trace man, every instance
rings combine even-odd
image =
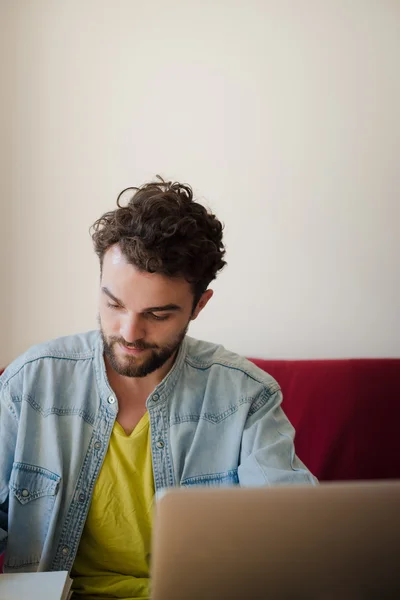
[[[99,314],[100,331],[71,336],[34,347],[8,367],[0,380],[0,503],[1,507],[0,552],[4,549],[6,571],[71,570],[75,598],[146,598],[149,593],[149,564],[153,497],[159,490],[172,486],[272,485],[282,483],[315,483],[315,479],[295,456],[293,444],[294,431],[280,408],[281,394],[278,384],[259,368],[220,346],[195,340],[186,336],[190,320],[195,320],[214,294],[208,286],[225,264],[221,222],[194,200],[190,186],[160,180],[136,189],[127,206],[121,206],[119,195],[116,209],[103,215],[93,226],[93,240],[101,271]]]

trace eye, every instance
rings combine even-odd
[[[148,316],[152,319],[158,321],[164,321],[168,319],[169,319],[170,315],[165,315],[163,316],[157,315],[154,313],[147,313]]]
[[[111,308],[112,309],[118,309],[121,307],[117,304],[115,304],[108,302],[107,303],[107,307]]]

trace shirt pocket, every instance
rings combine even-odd
[[[187,487],[192,486],[221,487],[227,487],[234,486],[239,484],[238,473],[237,469],[233,469],[228,471],[218,473],[206,474],[199,475],[185,478],[181,482],[181,486]]]
[[[5,562],[5,566],[12,568],[39,563],[46,539],[59,485],[61,479],[59,475],[41,467],[24,463],[14,463],[9,484],[10,493],[9,500],[9,529]]]

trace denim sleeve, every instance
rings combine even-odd
[[[282,395],[280,390],[270,393],[268,389],[264,389],[260,396],[254,400],[250,408],[246,424],[243,433],[239,467],[238,472],[240,486],[253,486],[283,484],[317,484],[317,480],[295,454],[294,441],[295,431],[281,408]]]
[[[0,554],[5,550],[7,539],[8,504],[9,488],[9,483],[14,457],[18,425],[18,417],[14,409],[9,392],[6,385],[2,383],[0,377]]]

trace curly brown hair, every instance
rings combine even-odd
[[[172,277],[182,276],[191,284],[194,295],[194,308],[209,284],[226,264],[224,260],[225,250],[222,238],[223,226],[217,218],[203,206],[194,200],[192,188],[188,185],[164,180],[158,176],[158,181],[153,181],[140,187],[130,187],[123,190],[117,198],[117,209],[106,213],[95,222],[91,228],[94,247],[102,265],[105,252],[113,245],[118,243],[128,262],[140,270],[153,273],[159,273]],[[121,206],[120,199],[128,191],[135,191],[127,206]]]

